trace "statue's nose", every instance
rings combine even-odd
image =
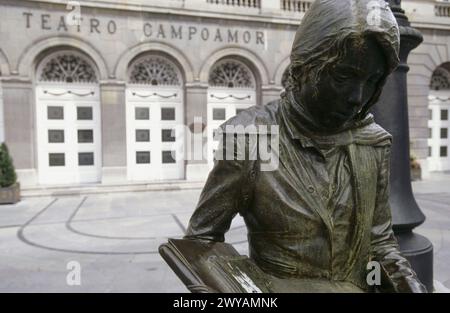
[[[363,84],[357,84],[352,90],[350,94],[348,99],[348,103],[352,106],[353,110],[355,107],[359,107],[362,105],[363,99]]]

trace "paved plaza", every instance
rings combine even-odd
[[[34,197],[24,198],[19,204],[0,206],[0,292],[187,292],[186,288],[171,271],[158,254],[158,246],[170,237],[175,238],[183,236],[185,230],[200,193],[200,189],[190,190],[135,192],[49,197]],[[450,223],[450,174],[437,174],[426,180],[413,184],[416,198],[427,217],[427,221],[415,231],[431,239],[434,245],[434,267],[436,283],[443,289],[450,288]],[[246,233],[244,224],[241,218],[236,218],[227,237],[227,242],[232,242],[241,253],[247,253]],[[71,271],[66,266],[72,261],[77,261],[81,268],[81,285],[69,285],[66,280]]]

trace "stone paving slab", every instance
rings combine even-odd
[[[190,190],[95,194],[49,197],[29,197],[17,204],[0,206],[0,292],[188,292],[184,286],[163,261],[156,250],[169,237],[177,238],[182,237],[200,194],[200,189]],[[436,286],[440,291],[447,291],[450,286],[450,209],[450,175],[439,174],[426,181],[416,182],[413,186],[417,200],[428,220],[415,231],[431,239],[434,246],[434,266]],[[248,254],[245,225],[241,217],[236,217],[225,241],[232,243],[241,254]],[[71,286],[65,281],[69,271],[66,267],[70,261],[77,261],[81,267],[81,286]]]

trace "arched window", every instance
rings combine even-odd
[[[81,55],[77,53],[69,51],[64,52],[60,52],[52,55],[46,60],[44,60],[38,75],[38,80],[41,82],[52,82],[75,83],[98,83],[96,72],[92,64]]]
[[[430,85],[430,89],[433,90],[450,90],[450,72],[446,69],[443,67],[438,67],[434,72],[431,79]]]
[[[213,87],[238,88],[255,88],[255,80],[252,73],[248,67],[242,63],[238,61],[234,60],[224,60],[218,62],[212,69],[210,73],[209,80],[209,85]]]
[[[180,86],[181,82],[180,75],[175,65],[173,64],[165,58],[157,56],[147,56],[142,58],[141,58],[132,64],[130,68],[129,83],[136,84],[143,84],[157,86]]]

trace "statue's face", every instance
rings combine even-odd
[[[366,38],[362,47],[355,48],[349,47],[345,56],[333,66],[329,69],[322,72],[317,83],[309,78],[302,84],[299,95],[300,99],[312,116],[316,123],[324,132],[338,129],[357,114],[370,100],[374,94],[379,83],[387,69],[385,57],[381,49],[375,40],[371,38]],[[316,87],[316,93],[313,92]]]

